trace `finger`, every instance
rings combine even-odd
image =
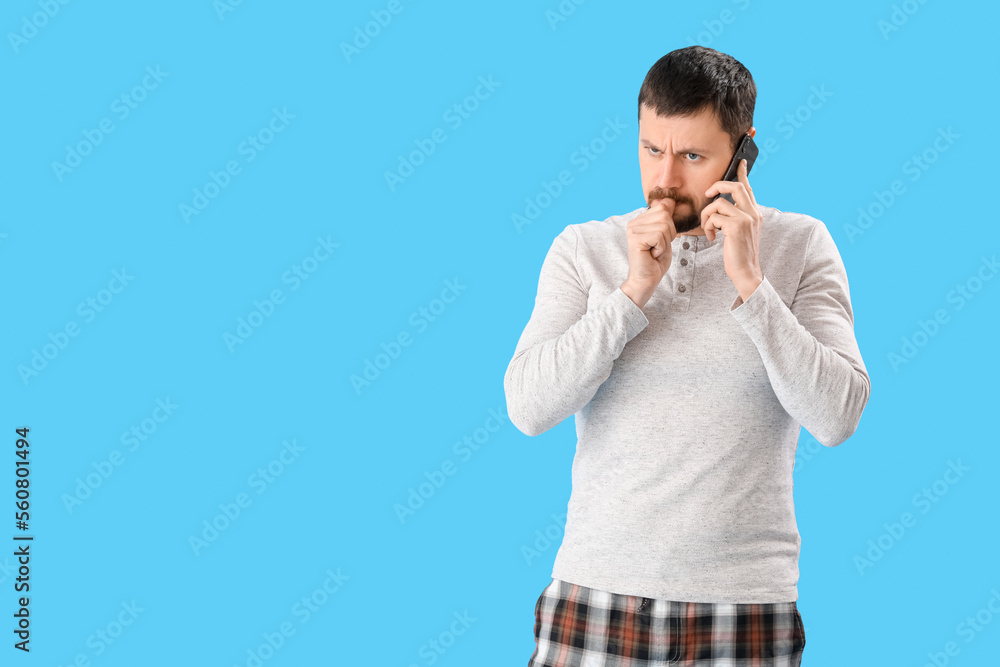
[[[725,234],[724,224],[730,219],[716,212],[705,218],[701,225],[709,241],[714,241],[719,234]]]
[[[749,164],[746,159],[741,159],[738,169],[738,182],[742,185],[746,195],[748,205],[739,207],[751,215],[754,228],[759,229],[761,218],[761,214],[748,179]]]
[[[665,248],[663,246],[662,239],[656,239],[650,247],[650,253],[653,259],[657,259],[665,252]]]
[[[705,233],[706,237],[710,242],[715,240],[716,236],[716,232],[714,223],[709,222],[711,218],[708,218],[702,222],[701,227]]]
[[[651,238],[651,235],[662,234],[667,237],[675,233],[672,224],[665,221],[637,225],[631,228],[631,232],[640,238]]]
[[[665,197],[654,199],[654,201],[647,207],[650,209],[657,207],[662,208],[668,210],[672,210],[676,203],[673,199]]]
[[[742,209],[749,209],[751,201],[744,184],[740,182],[726,181],[719,181],[714,184],[705,192],[705,196],[710,198],[717,194],[726,193],[730,194],[733,198],[736,206]],[[721,196],[717,201],[724,200]]]
[[[650,230],[647,231],[636,229],[631,230],[633,242],[637,248],[643,251],[651,251],[655,248],[656,242],[656,235]]]
[[[655,257],[657,250],[657,236],[651,231],[645,231],[639,238],[639,242],[640,246],[643,250],[648,252]]]
[[[644,215],[641,219],[637,218],[628,224],[633,225],[635,231],[641,233],[645,232],[652,233],[662,233],[667,232],[665,236],[669,242],[676,233],[675,224],[671,213],[667,211],[657,210]]]
[[[714,241],[719,232],[725,233],[724,227],[729,219],[728,215],[730,215],[736,210],[735,206],[724,199],[720,198],[703,209],[701,216],[701,223],[700,225],[709,241]]]
[[[665,243],[668,245],[673,241],[677,234],[675,225],[671,216],[667,221],[666,229],[663,233]]]
[[[671,219],[667,230],[659,230],[659,234],[661,239],[661,251],[657,258],[666,254],[670,249],[671,244],[676,235],[676,231]]]
[[[721,197],[709,204],[714,207],[713,212],[726,216],[737,215],[740,211],[739,207],[724,197]]]
[[[737,167],[737,177],[735,181],[718,181],[712,185],[706,193],[706,196],[710,197],[722,193],[729,193],[733,198],[735,204],[741,208],[747,209],[750,203],[755,203],[750,194],[750,186],[748,178],[748,164],[746,159],[741,159]]]
[[[739,182],[743,185],[746,190],[749,202],[756,209],[756,202],[753,191],[748,179],[749,164],[746,159],[741,159],[738,175]]]
[[[720,198],[708,204],[701,212],[701,223],[704,224],[707,219],[713,215],[717,215],[721,217],[735,215],[738,211],[737,207],[724,198]]]
[[[724,201],[720,198],[721,199],[711,202],[702,209],[700,216],[700,225],[703,226],[705,222],[708,218],[710,216],[718,210],[718,201]]]
[[[665,203],[660,200],[655,202],[647,209],[646,214],[650,215],[658,213],[663,213],[668,214],[672,213],[672,209],[673,207]]]
[[[640,239],[643,248],[650,251],[652,258],[657,259],[666,253],[672,239],[673,229],[664,230],[661,226],[653,229],[648,230]]]
[[[714,225],[710,225],[708,221],[715,214],[718,209],[717,205],[718,201],[716,201],[705,207],[702,212],[700,225],[706,236],[709,241],[714,241],[715,235]]]
[[[638,232],[646,232],[659,231],[668,228],[672,229],[674,226],[672,215],[665,211],[656,210],[629,222],[629,229]]]

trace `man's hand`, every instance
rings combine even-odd
[[[676,231],[672,218],[675,202],[671,199],[660,199],[653,202],[646,211],[629,221],[627,226],[628,258],[629,267],[628,276],[621,288],[626,295],[641,308],[651,297],[657,286],[669,268],[672,260],[672,250],[671,243],[676,235]]]
[[[738,181],[718,181],[705,192],[707,198],[719,193],[730,193],[734,200],[735,204],[721,197],[704,208],[701,214],[701,224],[710,242],[715,239],[717,231],[721,231],[725,236],[723,247],[725,271],[736,287],[742,300],[746,301],[764,278],[759,262],[759,243],[763,217],[757,205],[748,180],[745,158],[738,167]]]

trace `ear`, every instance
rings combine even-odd
[[[748,132],[753,138],[755,135],[755,127],[751,126],[751,127],[748,131]]]

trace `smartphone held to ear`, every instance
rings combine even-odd
[[[738,181],[738,168],[741,160],[747,159],[747,173],[749,173],[758,154],[759,150],[754,142],[751,133],[746,133],[739,143],[728,167],[722,179],[720,180],[734,182]],[[731,203],[735,203],[732,197],[729,193],[720,193],[714,197],[712,201],[714,201],[720,197],[723,197]]]

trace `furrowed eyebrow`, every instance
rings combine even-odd
[[[678,154],[682,154],[693,153],[701,155],[707,155],[709,151],[695,147],[684,147],[675,152]],[[641,139],[640,142],[643,146],[655,148],[657,150],[662,150],[645,139]]]

